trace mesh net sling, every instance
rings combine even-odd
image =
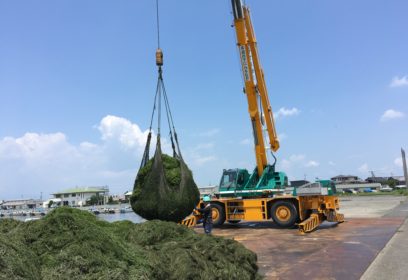
[[[161,65],[159,65],[159,73],[153,109],[148,136],[140,168],[138,172],[135,180],[133,193],[130,200],[133,211],[147,220],[157,219],[161,220],[179,222],[190,214],[199,201],[199,192],[197,186],[194,181],[192,173],[184,161],[180,151],[178,139],[173,120],[163,80]],[[169,136],[173,153],[172,157],[162,153],[160,134],[161,112],[163,103],[169,128]],[[158,130],[155,152],[153,158],[149,158],[151,139],[152,141],[152,126],[156,107],[158,112],[157,116]]]

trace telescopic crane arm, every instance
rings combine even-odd
[[[264,169],[268,164],[263,133],[264,121],[265,121],[267,133],[271,150],[275,153],[279,148],[279,141],[276,133],[272,109],[270,104],[262,67],[260,63],[256,39],[251,20],[249,8],[241,4],[241,0],[231,0],[238,48],[239,50],[243,75],[245,84],[245,91],[247,98],[249,112],[253,130],[257,167],[258,175],[261,176]],[[258,96],[260,104],[258,106]]]

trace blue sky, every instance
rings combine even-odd
[[[132,188],[143,148],[156,85],[157,71],[154,60],[156,45],[155,1],[79,1],[75,0],[47,1],[0,1],[0,199],[45,196],[54,191],[81,185],[109,185],[113,193],[120,193]],[[408,148],[408,22],[406,1],[248,1],[251,10],[272,107],[276,115],[276,128],[281,140],[281,148],[277,153],[279,169],[288,173],[290,179],[328,178],[340,174],[354,174],[366,179],[372,169],[378,176],[401,175],[400,147]],[[189,0],[167,1],[161,0],[161,43],[165,56],[164,77],[184,155],[199,185],[217,184],[223,168],[255,167],[246,98],[242,93],[242,82],[229,1],[211,0],[203,2]]]

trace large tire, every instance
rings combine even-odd
[[[295,206],[291,201],[282,200],[280,201],[276,201],[276,202],[272,204],[271,210],[271,214],[272,218],[276,224],[280,227],[285,228],[292,228],[295,224],[298,219],[298,214],[297,210]]]
[[[219,204],[211,204],[212,208],[212,214],[213,222],[213,226],[221,226],[225,221],[225,211],[223,206]]]

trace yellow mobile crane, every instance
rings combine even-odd
[[[260,62],[255,35],[251,20],[249,8],[242,5],[241,0],[231,0],[238,48],[240,57],[250,118],[253,130],[256,162],[256,167],[251,174],[245,169],[232,169],[224,170],[221,179],[218,192],[211,199],[214,226],[222,225],[226,220],[230,223],[237,223],[241,221],[264,221],[272,219],[279,227],[292,227],[297,223],[301,232],[310,232],[325,220],[332,222],[344,222],[344,216],[337,212],[339,208],[339,200],[335,193],[335,185],[329,180],[321,180],[298,187],[287,193],[288,181],[286,174],[275,170],[276,157],[272,154],[279,149],[279,142],[275,128],[272,109],[270,105],[267,89],[262,68]],[[200,217],[198,213],[185,219],[182,223],[191,226],[196,224]],[[263,130],[266,130],[268,146],[274,159],[273,164],[268,163],[267,152]]]

